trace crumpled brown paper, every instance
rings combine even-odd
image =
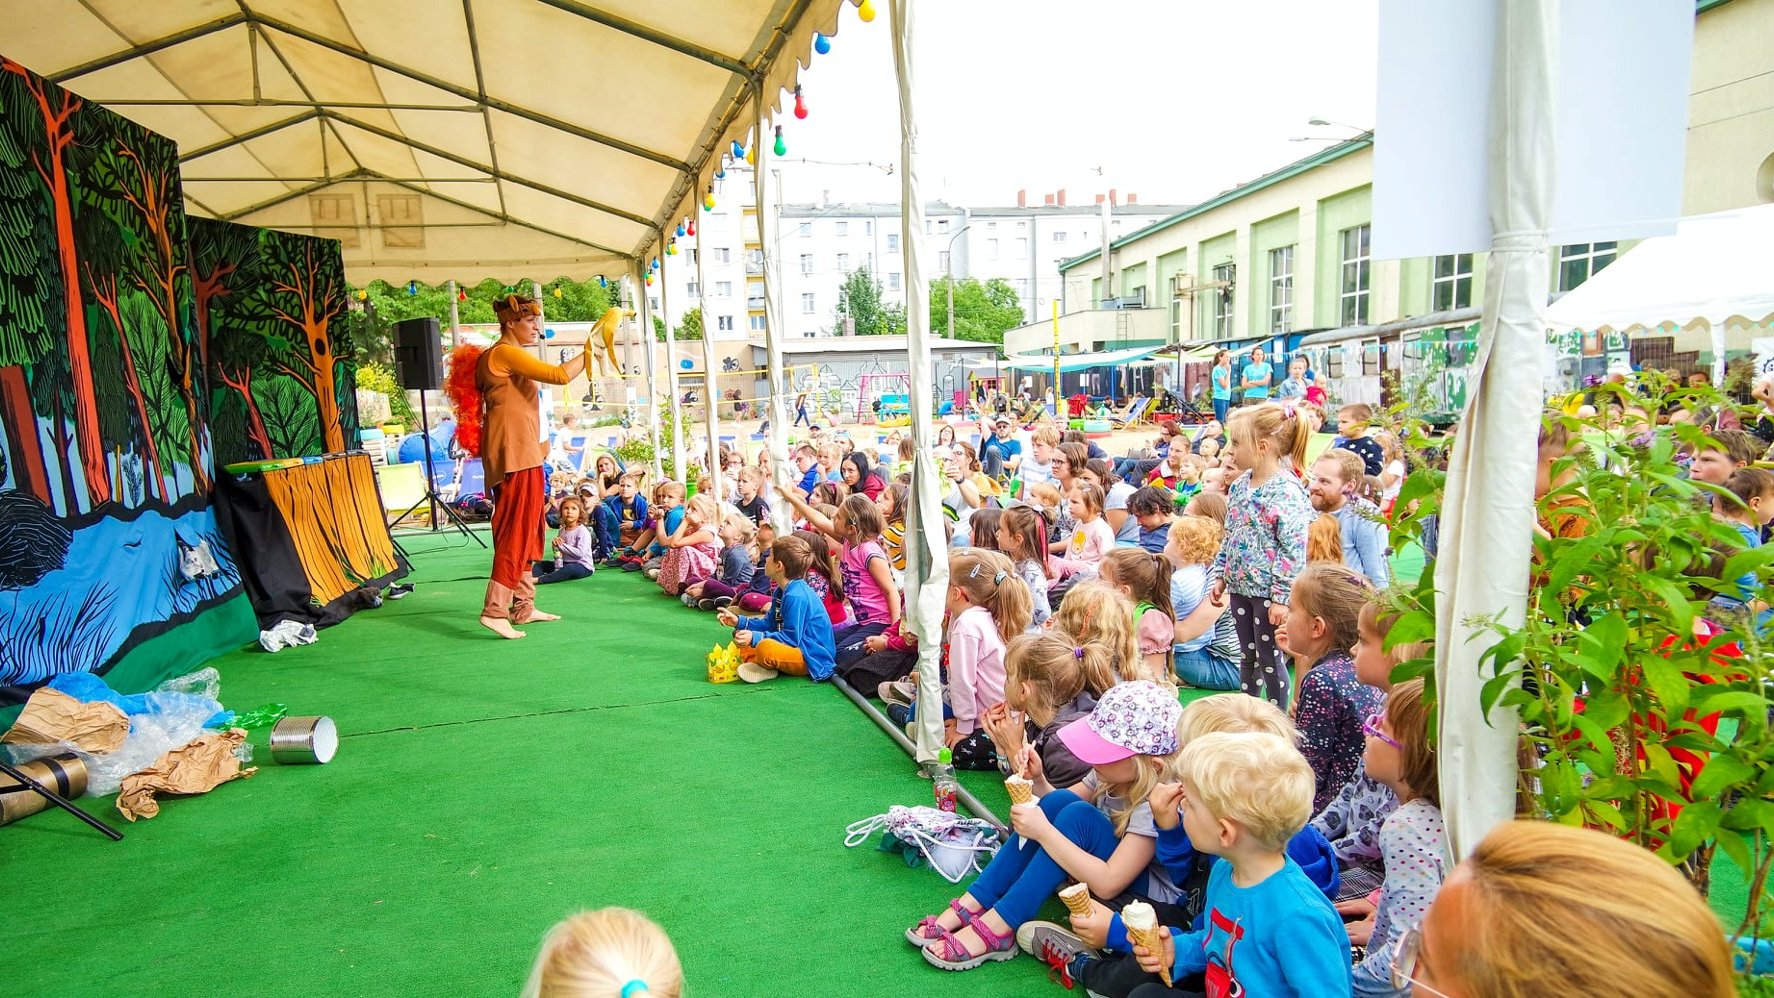
[[[129,720],[122,710],[107,702],[83,702],[53,689],[42,687],[32,693],[14,725],[0,738],[0,742],[12,744],[45,745],[66,742],[88,753],[103,754],[115,751],[123,744],[129,732]]]
[[[152,818],[160,811],[156,793],[192,795],[204,793],[225,782],[254,775],[257,767],[242,768],[235,752],[248,736],[244,729],[234,728],[223,732],[208,732],[181,748],[169,751],[148,768],[123,779],[116,805],[121,814],[132,822],[138,818]]]

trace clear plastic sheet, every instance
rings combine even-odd
[[[105,796],[118,792],[124,777],[152,766],[163,754],[186,745],[204,733],[207,723],[221,715],[231,720],[218,700],[220,675],[213,667],[168,680],[154,691],[140,695],[141,710],[130,712],[131,730],[123,745],[113,752],[100,755],[89,753],[67,744],[6,746],[14,764],[62,752],[72,752],[82,759],[88,770],[87,796]],[[237,753],[243,764],[251,763],[251,745],[245,742]]]

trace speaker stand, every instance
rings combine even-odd
[[[396,524],[410,516],[422,506],[429,505],[429,512],[427,532],[435,533],[445,528],[438,523],[437,511],[441,507],[452,528],[474,540],[484,548],[488,545],[468,524],[447,501],[443,500],[435,490],[434,459],[425,389],[419,389],[421,418],[423,428],[425,476],[425,495],[394,520]]]

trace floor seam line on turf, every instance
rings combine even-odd
[[[420,731],[435,728],[587,712],[688,703],[716,699],[724,694],[705,694],[690,697],[616,704],[592,705],[496,716],[445,721],[416,725],[408,725],[343,734],[341,738],[353,738],[392,733]]]

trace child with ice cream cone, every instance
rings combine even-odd
[[[1092,893],[1115,898],[1131,887],[1150,897],[1175,902],[1180,892],[1154,863],[1156,831],[1147,797],[1176,748],[1176,727],[1181,708],[1172,689],[1152,682],[1129,682],[1108,689],[1092,713],[1065,726],[1057,735],[1074,756],[1092,767],[1091,773],[1071,790],[1054,789],[1045,778],[1040,755],[1026,746],[1019,761],[1040,799],[1011,807],[1012,837],[970,887],[941,914],[925,917],[906,933],[931,964],[946,970],[969,970],[986,962],[1012,959],[1016,953],[1015,931],[1071,877],[1088,885]]]

